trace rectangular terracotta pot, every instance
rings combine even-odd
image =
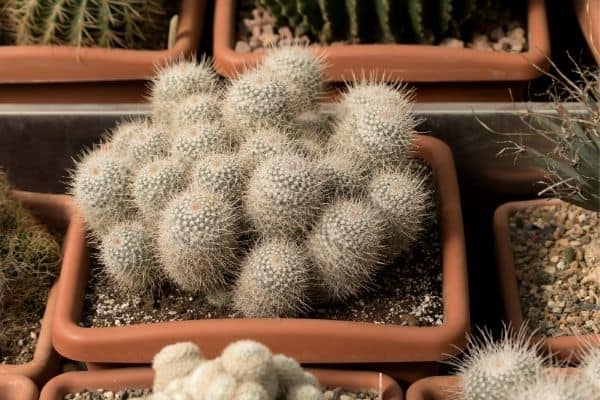
[[[62,400],[66,394],[80,391],[86,389],[91,391],[100,388],[107,390],[116,391],[127,388],[148,388],[152,386],[153,378],[153,371],[149,368],[125,368],[127,369],[107,370],[88,372],[72,372],[60,375],[50,381],[42,390],[40,400]],[[351,371],[320,369],[309,369],[317,378],[323,386],[357,390],[364,389],[379,390],[380,380],[379,374],[374,372]],[[381,375],[381,386],[383,396],[382,400],[402,400],[403,396],[400,388],[396,382],[387,375]]]
[[[596,0],[574,0],[573,2],[578,20],[585,38],[588,43],[591,52],[597,63],[600,65],[600,1]]]
[[[314,50],[324,55],[328,67],[326,71],[328,79],[332,81],[342,81],[351,80],[365,71],[375,71],[382,74],[390,81],[421,82],[485,82],[528,81],[541,75],[540,71],[531,66],[535,64],[544,69],[548,67],[548,58],[550,54],[550,41],[544,0],[528,0],[528,9],[527,22],[529,50],[523,53],[504,53],[452,48],[428,45],[396,44],[368,44],[325,46],[315,46]],[[263,56],[259,53],[241,53],[234,50],[236,38],[236,0],[216,0],[213,47],[215,63],[218,72],[227,77],[231,77],[248,66],[255,65]]]
[[[564,204],[561,200],[554,199],[550,200],[539,199],[537,200],[510,202],[502,205],[496,209],[494,216],[494,235],[497,265],[500,282],[500,288],[505,310],[505,321],[515,327],[523,326],[524,320],[516,272],[514,257],[510,235],[509,222],[509,217],[517,211],[525,208]],[[549,337],[537,335],[546,349],[560,359],[570,361],[577,361],[586,345],[600,346],[600,335],[568,335],[557,337]],[[536,326],[530,326],[534,330]]]
[[[468,292],[464,237],[457,180],[451,152],[443,142],[429,136],[420,136],[416,143],[416,154],[431,166],[438,197],[437,201],[440,217],[440,246],[442,251],[444,322],[441,326],[421,327],[408,327],[344,321],[305,319],[219,319],[170,322],[103,328],[87,328],[79,326],[89,272],[85,227],[79,216],[67,239],[68,249],[61,274],[59,296],[54,321],[54,345],[61,354],[74,360],[96,363],[149,363],[156,352],[169,343],[191,340],[199,344],[208,357],[216,357],[228,343],[244,338],[260,341],[277,353],[288,354],[305,364],[376,363],[394,363],[435,361],[443,359],[464,345],[469,323]]]
[[[0,374],[10,374],[21,375],[29,378],[41,385],[58,372],[60,357],[53,347],[52,342],[52,318],[55,310],[58,284],[55,284],[49,294],[36,347],[33,358],[30,362],[24,364],[6,365],[0,365]],[[13,191],[13,195],[19,200],[43,223],[62,230],[70,231],[72,227],[70,223],[71,209],[71,202],[68,196],[17,191]],[[66,243],[63,247],[63,253],[70,252]]]
[[[20,375],[15,375],[8,374],[4,375],[0,375],[0,399],[13,400],[38,400],[39,393],[35,384],[29,379]]]
[[[134,80],[148,79],[153,76],[156,67],[180,56],[189,56],[196,51],[199,43],[206,6],[206,0],[181,0],[179,15],[179,22],[174,47],[163,50],[138,50],[64,46],[0,46],[0,84],[17,83],[80,82]]]

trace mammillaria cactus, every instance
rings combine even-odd
[[[131,120],[127,120],[118,124],[115,129],[113,129],[107,137],[111,153],[117,156],[125,156],[129,149],[129,145],[133,137],[141,134],[143,130],[147,129],[149,122],[143,119],[133,119]]]
[[[425,223],[428,219],[431,206],[431,195],[426,185],[426,180],[419,171],[414,171],[412,165],[406,165],[405,167],[396,171],[384,171],[375,176],[369,185],[368,196],[375,209],[381,213],[390,228],[389,235],[391,245],[395,254],[404,252],[414,243],[425,228]]]
[[[161,278],[160,269],[155,252],[155,245],[149,230],[139,222],[133,221],[124,221],[112,227],[107,234],[102,236],[100,247],[100,258],[108,274],[116,285],[122,289],[140,292],[150,291],[161,285]]]
[[[175,109],[168,112],[173,114],[171,124],[172,127],[189,126],[204,122],[214,122],[220,119],[220,100],[217,95],[211,92],[202,92],[193,94],[185,98],[175,106]]]
[[[341,116],[347,114],[368,106],[372,108],[373,104],[384,107],[394,106],[406,113],[411,113],[413,105],[415,91],[402,83],[389,84],[385,82],[375,80],[375,76],[368,78],[363,76],[348,84],[346,91],[342,94],[339,103]]]
[[[278,388],[278,383],[273,364],[272,355],[269,349],[262,344],[251,340],[241,340],[230,344],[224,349],[221,357],[223,368],[232,376],[239,381],[251,381],[259,383],[267,392],[270,398],[274,398],[277,394]]]
[[[131,137],[128,143],[127,155],[124,159],[126,164],[133,170],[138,168],[154,160],[167,157],[171,143],[171,139],[167,131],[162,127],[146,122],[144,128],[136,131]]]
[[[233,206],[220,194],[204,190],[194,189],[182,193],[173,199],[166,207],[159,223],[158,242],[159,253],[167,276],[185,291],[209,293],[219,289],[226,284],[226,276],[233,271],[237,264],[237,238],[238,220],[237,213]]]
[[[290,138],[291,134],[287,131],[273,127],[260,127],[250,133],[240,145],[239,150],[239,156],[248,169],[252,170],[263,161],[273,156],[281,155],[289,151],[294,145]]]
[[[239,384],[234,395],[234,399],[239,400],[270,400],[269,394],[259,383],[247,381]]]
[[[295,46],[293,47],[282,47],[269,50],[263,62],[262,67],[277,80],[284,84],[288,90],[290,98],[296,103],[293,107],[296,110],[304,110],[315,108],[324,91],[325,82],[324,77],[324,63],[321,57],[313,55],[308,48]]]
[[[185,391],[190,394],[199,394],[204,390],[215,377],[225,373],[220,358],[208,360],[196,366],[187,378],[186,382],[184,383]]]
[[[71,191],[89,227],[99,233],[104,233],[115,223],[128,217],[132,213],[131,202],[131,174],[126,166],[122,162],[107,151],[100,149],[87,154],[78,164],[71,181]]]
[[[233,306],[247,317],[276,317],[293,315],[305,309],[310,285],[310,273],[309,264],[300,247],[292,242],[274,239],[260,245],[252,250],[243,264],[234,293]]]
[[[237,386],[237,382],[235,378],[230,375],[226,374],[220,374],[213,378],[213,379],[208,385],[205,390],[203,398],[207,399],[222,400],[231,400],[236,392]]]
[[[186,181],[185,170],[175,160],[169,159],[161,159],[152,162],[141,169],[134,176],[132,193],[135,204],[142,214],[148,221],[152,221],[159,212],[163,210],[168,201],[184,189],[186,185]]]
[[[55,0],[48,1],[34,0],[14,0],[7,2],[6,9],[13,32],[16,45],[60,45],[81,46],[120,47],[133,49],[153,47],[155,37],[147,34],[162,26],[165,27],[166,5],[164,0],[143,0],[129,1],[107,0],[95,2],[70,2]]]
[[[581,370],[583,379],[599,393],[600,393],[600,347],[594,347],[590,345],[586,350],[580,365]]]
[[[204,155],[215,152],[225,152],[232,149],[232,141],[230,135],[219,122],[202,122],[191,126],[186,127],[177,134],[174,139],[171,152],[174,157],[187,165],[191,165]]]
[[[335,300],[342,300],[356,295],[361,290],[369,287],[372,283],[375,274],[380,268],[383,262],[388,256],[388,250],[385,244],[385,222],[377,212],[373,210],[370,204],[359,200],[342,200],[335,203],[325,211],[308,237],[309,251],[322,284],[325,297]]]
[[[336,198],[340,196],[347,196],[351,197],[358,194],[363,191],[367,181],[368,175],[364,164],[356,157],[352,155],[339,152],[329,152],[317,160],[317,172],[322,175],[324,180],[324,189],[327,195],[331,198]]]
[[[290,389],[303,385],[309,384],[314,386],[318,386],[318,382],[314,376],[308,372],[306,372],[296,360],[282,354],[273,355],[273,362],[279,383],[279,391],[284,394],[288,393]]]
[[[562,400],[566,399],[573,400],[599,400],[600,396],[597,391],[588,386],[578,376],[565,376],[564,374],[553,371],[547,371],[532,382],[517,388],[513,393],[509,393],[511,399],[518,400]],[[503,399],[508,397],[502,397]]]
[[[260,70],[254,70],[241,75],[231,83],[225,94],[223,104],[223,117],[226,124],[231,127],[237,127],[241,132],[267,126],[287,126],[295,115],[295,104],[286,85],[266,71]]]
[[[161,392],[172,380],[183,378],[189,375],[203,360],[203,356],[198,346],[190,342],[183,342],[166,346],[153,357],[152,367],[155,373],[154,378],[153,392]]]
[[[247,181],[247,171],[237,154],[229,153],[213,153],[199,159],[194,168],[192,174],[192,184],[201,187],[217,192],[221,194],[234,203],[240,201]]]
[[[286,400],[324,400],[324,396],[322,391],[318,388],[312,385],[308,384],[304,384],[292,387],[287,394]]]
[[[292,236],[305,231],[316,216],[322,204],[322,185],[319,177],[311,163],[303,157],[295,155],[282,155],[270,158],[261,163],[250,179],[248,190],[245,200],[245,207],[249,218],[261,233]]]

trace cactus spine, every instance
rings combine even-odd
[[[214,191],[221,194],[234,203],[239,202],[245,189],[247,178],[246,170],[237,154],[215,153],[217,154],[210,154],[200,159],[195,166],[192,175],[192,181],[194,185]]]

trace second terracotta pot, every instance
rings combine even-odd
[[[0,399],[13,400],[38,400],[38,390],[35,384],[29,379],[21,375],[3,374],[0,377]]]
[[[505,321],[515,327],[521,327],[524,322],[523,312],[516,272],[513,249],[510,233],[509,220],[512,214],[519,210],[530,207],[539,207],[564,204],[561,200],[532,200],[506,203],[496,210],[494,216],[494,234],[497,263],[500,285],[505,311]],[[570,335],[555,337],[547,337],[538,335],[547,350],[563,360],[577,361],[581,355],[581,351],[586,344],[600,346],[600,335]],[[533,326],[529,328],[535,329],[537,327]]]
[[[416,155],[431,165],[435,182],[440,219],[443,283],[444,321],[440,326],[412,327],[343,321],[308,319],[219,319],[170,322],[103,328],[86,328],[79,325],[82,313],[90,266],[88,261],[85,227],[80,218],[67,237],[68,247],[60,280],[60,292],[54,320],[54,344],[59,352],[70,359],[95,363],[149,363],[156,352],[169,343],[191,340],[199,345],[207,357],[216,357],[229,342],[248,338],[262,342],[274,352],[288,354],[304,364],[347,364],[427,362],[437,361],[457,352],[465,343],[465,335],[469,327],[468,293],[464,237],[457,180],[451,152],[445,144],[434,138],[422,136],[417,139]]]
[[[86,390],[93,391],[99,388],[106,390],[117,391],[123,389],[140,389],[152,387],[153,371],[149,368],[126,368],[128,369],[108,370],[89,372],[73,372],[60,375],[49,382],[42,390],[40,400],[62,400],[66,394]],[[400,388],[396,382],[388,376],[372,372],[350,371],[318,369],[309,369],[317,378],[323,386],[335,388],[339,387],[352,390],[361,390],[368,389],[378,391],[381,386],[382,400],[402,400],[403,396]]]

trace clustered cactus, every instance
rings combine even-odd
[[[71,1],[53,0],[49,1],[33,0],[6,0],[5,4],[0,5],[0,11],[4,14],[15,45],[59,45],[101,47],[117,47],[134,49],[145,48],[154,48],[157,36],[149,33],[158,31],[162,34],[166,33],[168,4],[165,0],[143,0],[121,1],[110,0],[92,1]]]
[[[491,20],[496,19],[502,2],[498,0],[408,0],[403,2],[390,0],[258,0],[257,3],[268,10],[276,19],[278,23],[287,25],[295,29],[298,34],[309,34],[322,42],[340,41],[349,40],[355,42],[379,41],[389,43],[406,41],[420,43],[436,43],[446,35],[452,34],[456,35],[467,29],[480,18]]]
[[[152,88],[152,119],[122,122],[100,147],[85,155],[73,175],[72,192],[102,251],[99,255],[108,275],[121,287],[139,291],[160,287],[161,280],[170,282],[183,291],[226,298],[233,310],[246,317],[277,317],[298,315],[317,302],[346,300],[373,286],[378,271],[396,256],[408,251],[425,228],[432,201],[425,176],[409,159],[417,121],[412,117],[411,92],[400,86],[388,86],[361,80],[351,86],[338,104],[339,112],[332,120],[319,114],[319,101],[324,87],[323,62],[304,47],[271,49],[262,66],[243,74],[224,87],[217,79],[207,59],[195,65],[183,60],[161,71]]]
[[[4,309],[5,301],[20,302],[31,305],[35,303],[36,299],[28,298],[21,298],[26,296],[15,296],[5,297],[12,292],[11,287],[18,281],[26,282],[35,290],[47,283],[48,287],[53,277],[57,275],[61,256],[60,246],[54,238],[43,226],[38,223],[31,213],[24,208],[18,200],[10,194],[11,189],[5,172],[0,168],[0,310]]]
[[[499,341],[495,342],[488,333],[483,332],[482,338],[470,337],[465,357],[459,357],[449,362],[456,367],[462,382],[454,398],[466,400],[497,400],[512,399],[525,400],[554,399],[599,400],[600,375],[598,373],[599,348],[590,348],[583,359],[577,373],[570,375],[549,368],[554,366],[551,357],[541,356],[541,342],[534,342],[532,337],[523,327],[516,332],[506,328]]]
[[[323,394],[315,377],[300,366],[296,360],[281,354],[273,355],[267,347],[260,343],[248,339],[230,343],[216,359],[206,360],[197,346],[189,342],[175,344],[164,347],[154,358],[152,367],[155,373],[153,392],[147,400],[273,400],[277,399],[294,400],[323,400]]]

